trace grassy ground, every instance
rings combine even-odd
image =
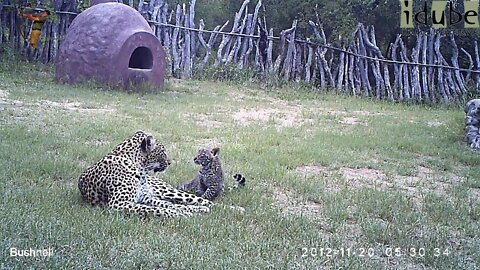
[[[171,80],[163,93],[138,94],[110,91],[93,86],[68,86],[55,84],[51,67],[0,63],[0,189],[3,196],[0,212],[0,269],[62,269],[340,269],[479,269],[480,182],[479,153],[470,151],[462,142],[464,112],[459,108],[431,108],[384,103],[294,89],[267,89],[208,82]],[[138,129],[153,133],[166,147],[174,162],[160,177],[170,183],[176,184],[193,178],[198,168],[191,162],[198,148],[205,145],[219,145],[227,176],[240,171],[248,177],[247,188],[228,194],[217,203],[211,214],[187,219],[163,220],[159,218],[143,219],[86,205],[81,200],[76,184],[81,172]],[[12,247],[20,249],[54,248],[53,257],[21,258],[8,256]]]

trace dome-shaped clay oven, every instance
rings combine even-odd
[[[81,13],[74,19],[68,30],[67,34],[60,47],[56,64],[56,80],[70,84],[74,84],[82,81],[93,80],[113,86],[127,87],[131,85],[147,82],[157,86],[163,87],[165,70],[165,54],[160,42],[155,36],[147,22],[135,9],[120,3],[103,3],[95,5]]]

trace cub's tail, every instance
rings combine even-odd
[[[243,175],[239,174],[235,174],[233,177],[236,183],[235,184],[234,188],[239,188],[244,187],[246,183],[246,179]]]

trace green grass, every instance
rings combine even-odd
[[[76,86],[60,85],[53,81],[53,67],[0,61],[0,175],[1,206],[0,269],[339,269],[479,269],[480,181],[479,154],[468,149],[462,141],[464,112],[461,108],[437,108],[380,102],[292,88],[275,89],[198,81],[168,81],[166,90],[156,93],[129,93],[107,89],[91,84]],[[225,195],[213,208],[211,214],[185,219],[138,218],[100,208],[93,208],[82,202],[76,184],[81,172],[138,129],[152,133],[164,144],[174,162],[160,178],[175,185],[192,178],[198,169],[191,161],[199,147],[214,143],[221,146],[221,155],[227,175],[240,172],[247,176],[247,188]],[[22,249],[54,248],[54,257],[16,258],[8,256],[11,247]],[[328,249],[349,249],[356,254],[327,257]],[[402,257],[381,256],[389,248],[399,248]],[[408,256],[412,249],[425,251],[425,256]],[[446,251],[450,254],[434,256],[435,251]],[[244,213],[229,206],[244,207]],[[366,256],[369,249],[374,251],[374,257]],[[303,257],[305,252],[315,254]]]

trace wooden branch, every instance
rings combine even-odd
[[[148,16],[150,20],[155,19],[157,14],[156,13],[154,17],[155,10],[155,7],[158,6],[159,8],[159,6],[158,2],[162,0],[151,0],[148,4],[148,9],[147,11],[149,16]],[[153,30],[155,35],[155,33],[156,29],[152,28],[152,32]]]
[[[238,68],[241,69],[246,65],[248,64],[248,57],[246,54],[248,49],[251,52],[253,45],[252,40],[249,38],[244,38],[242,43],[242,38],[239,38],[239,49],[241,45],[240,58],[238,62]],[[248,14],[245,27],[245,33],[249,35],[253,33],[254,31],[255,25],[255,21],[253,21],[254,14]]]
[[[222,55],[228,56],[230,51],[230,47],[229,42],[230,44],[231,36],[229,35],[222,35],[222,40],[218,49],[217,54],[217,58],[215,62],[215,66],[217,66],[222,63],[226,63],[226,58]],[[234,22],[230,33],[237,33],[242,15],[246,8],[250,0],[244,0],[244,1],[239,11],[235,15]],[[225,51],[225,54],[223,51],[225,47],[225,46],[229,45]]]
[[[364,95],[366,96],[370,96],[371,94],[372,88],[369,81],[368,76],[368,64],[365,59],[361,59],[358,63],[359,67],[358,68],[360,72],[362,87],[365,91]],[[365,41],[363,37],[361,29],[362,29],[363,25],[364,24],[359,24],[357,27],[358,39],[357,41],[359,53],[360,55],[365,56],[367,55],[366,50],[364,43]]]
[[[140,14],[147,20],[149,19],[148,16],[147,11],[145,7],[146,7],[144,0],[139,0],[138,7],[137,9]]]
[[[211,32],[207,45],[206,43],[207,49],[206,54],[202,62],[202,65],[205,66],[208,62],[211,55],[211,51],[218,35],[218,33],[214,33],[216,32],[212,33]],[[219,25],[214,28],[214,30],[221,32],[229,23],[229,21],[227,21],[221,26]]]
[[[178,73],[180,69],[180,58],[178,48],[178,42],[179,30],[180,29],[176,28],[173,30],[172,39],[172,47],[173,69],[172,74],[177,77],[179,77]],[[182,24],[182,9],[180,5],[178,4],[176,8],[175,23],[178,26]]]
[[[429,65],[433,65],[435,63],[434,60],[435,52],[434,50],[435,32],[433,28],[431,28],[428,35],[428,63]],[[430,91],[430,100],[435,102],[436,98],[436,94],[434,89],[436,89],[435,84],[434,74],[435,70],[434,68],[430,66],[429,68],[428,66],[428,85],[431,90]]]
[[[398,98],[401,102],[403,99],[403,86],[402,73],[403,65],[395,63],[394,66],[394,91],[397,93],[395,98]],[[401,35],[397,35],[397,37],[395,41],[391,46],[391,58],[394,61],[398,60],[397,59],[397,50],[401,37]]]
[[[292,27],[293,31],[289,34],[288,39],[288,47],[283,67],[282,71],[283,75],[283,79],[288,82],[290,79],[292,68],[295,62],[294,59],[296,56],[295,35],[297,24],[297,20],[294,20]]]
[[[151,1],[150,6],[150,12],[152,13],[151,18],[151,19],[156,20],[158,20],[159,14],[161,10],[161,8],[164,3],[161,2],[165,0],[159,0],[157,1]],[[159,31],[159,26],[157,25],[151,25],[152,30],[157,38],[161,38]]]
[[[204,61],[199,65],[202,69],[205,66],[208,61],[207,54],[209,56],[211,53],[211,46],[204,40],[203,33],[201,30],[199,33],[198,31],[198,36],[200,44],[205,48],[205,54]],[[205,26],[203,19],[200,20],[199,29],[202,30],[203,30]],[[206,57],[207,59],[205,62]],[[218,25],[217,27],[219,27]]]
[[[314,50],[312,46],[308,45],[308,55],[306,63],[305,72],[305,80],[308,84],[311,80],[311,76],[312,77],[311,73],[311,69],[313,58],[313,52]]]
[[[414,65],[411,69],[411,80],[412,96],[415,101],[422,101],[421,89],[420,82],[419,71],[419,67]],[[419,59],[421,47],[423,43],[423,37],[420,33],[417,36],[417,42],[415,46],[412,51],[412,62],[417,63],[419,62]]]
[[[403,71],[403,96],[406,101],[410,100],[412,96],[411,94],[410,85],[410,77],[409,66],[404,66]],[[407,50],[404,44],[402,39],[400,39],[400,55],[403,63],[404,62],[411,62],[408,58],[407,54]]]
[[[298,44],[295,44],[296,48],[296,53],[294,56],[293,65],[294,63],[294,73],[293,75],[297,83],[301,81],[304,65],[303,66],[302,56],[303,54],[302,45]]]
[[[380,49],[377,47],[374,27],[372,26],[366,31],[362,24],[362,31],[363,39],[369,50],[368,53],[372,54],[376,58],[383,58]],[[380,62],[377,60],[370,62],[375,79],[376,87],[376,99],[380,99],[385,96],[385,87],[384,80],[382,77],[382,73],[380,70]]]
[[[182,75],[186,78],[190,78],[192,77],[193,67],[193,62],[191,54],[192,51],[191,42],[192,37],[189,31],[184,31],[184,40],[182,56],[183,70]],[[186,11],[185,3],[183,7],[183,11],[184,23],[185,27],[190,27],[190,14],[186,12]],[[194,1],[196,0],[191,0]]]
[[[394,96],[391,85],[390,78],[390,73],[389,68],[387,64],[383,63],[383,67],[384,79],[385,87],[388,101],[395,101]]]
[[[242,39],[241,37],[237,37],[233,42],[233,47],[230,52],[226,51],[225,55],[229,55],[226,58],[225,64],[227,64],[231,62],[236,56],[240,48]],[[241,24],[238,26],[237,33],[243,33],[249,18],[251,24],[251,22],[253,15],[251,14],[245,14]]]
[[[5,20],[4,22],[3,16],[3,12],[2,14],[3,8],[3,6],[4,4],[2,0],[0,3],[0,46],[3,42],[4,36],[3,29],[6,29]]]
[[[265,47],[260,48],[261,40],[257,40],[259,41],[255,43],[255,56],[254,58],[255,68],[263,73],[265,70],[265,63],[264,59],[267,57],[264,57],[265,52],[266,44],[262,45]],[[240,62],[243,62],[241,59]],[[259,31],[261,31],[260,28]],[[247,60],[248,62],[248,57]]]
[[[58,48],[59,43],[58,38],[58,30],[59,24],[51,24],[51,36],[50,34],[51,42],[51,48],[49,58],[50,61],[54,61],[56,55],[57,55],[59,46]]]
[[[323,27],[319,24],[314,23],[313,21],[310,21],[308,22],[311,28],[314,32],[314,33],[318,40],[319,40],[320,44],[326,45],[326,38],[323,29]]]
[[[274,72],[275,74],[279,74],[278,72],[280,68],[281,63],[282,63],[285,52],[286,39],[287,35],[290,35],[296,28],[296,19],[293,23],[294,27],[284,30],[280,33],[280,41],[281,43],[280,48],[280,52],[277,57],[274,64]]]
[[[454,37],[453,32],[450,32],[450,40],[452,51],[452,55],[451,60],[452,64],[455,68],[459,68],[458,57],[458,48]],[[456,80],[456,82],[460,91],[460,95],[464,97],[467,93],[467,90],[465,86],[465,80],[458,69],[454,70],[454,72]]]
[[[325,58],[325,55],[327,50],[324,48],[322,48],[320,53],[318,55],[321,62],[321,66],[324,70],[326,74],[328,80],[329,86],[334,87],[335,87],[335,84],[333,76],[330,68]],[[326,44],[326,40],[322,25],[318,25],[311,21],[309,21],[309,24],[314,31],[315,34],[318,39],[323,40],[323,43]]]
[[[460,49],[467,57],[469,65],[468,68],[469,69],[473,70],[474,67],[472,55],[467,52],[464,48],[460,48]],[[467,75],[465,77],[465,85],[466,83],[467,85],[471,78],[470,77],[472,74],[472,72],[467,72]]]
[[[479,71],[480,71],[480,57],[479,50],[478,46],[477,41],[474,41],[474,47],[476,63],[476,70]],[[480,73],[477,73],[476,76],[476,89],[479,90],[480,90]]]
[[[165,27],[161,27],[161,32],[159,35],[161,36],[161,40],[165,50],[167,63],[171,64],[171,61],[172,35],[169,28]],[[167,23],[167,14],[168,16],[170,13],[170,17],[168,20],[171,20],[172,15],[173,14],[168,12],[168,4],[165,0],[161,0],[162,2],[161,7],[161,11],[158,16],[159,20],[163,23]]]
[[[248,64],[248,60],[251,53],[254,47],[256,48],[255,61],[255,66],[259,67],[264,65],[264,63],[260,64],[259,56],[261,55],[259,45],[260,37],[255,44],[251,38],[246,38],[248,39],[244,39],[240,55],[240,60],[238,63],[238,67],[241,69]],[[247,22],[245,28],[245,35],[254,35],[258,18],[258,14],[263,2],[259,0],[256,5],[254,13],[252,18],[247,18]],[[259,29],[259,34],[261,31]]]
[[[39,45],[40,50],[39,51],[39,60],[45,65],[48,61],[48,57],[50,40],[49,35],[50,37],[50,22],[48,21],[42,26],[44,27],[40,38]]]
[[[339,92],[342,90],[343,86],[344,75],[345,61],[345,54],[343,53],[341,53],[339,57],[338,69],[337,78],[337,82],[336,89],[337,87],[337,92]]]
[[[194,59],[197,52],[196,47],[196,43],[195,36],[194,32],[189,31],[190,39],[190,57],[191,65],[193,66]],[[195,16],[195,12],[196,0],[190,0],[189,13],[189,28],[195,28],[195,21],[194,23]]]
[[[443,73],[444,74],[443,81],[444,85],[444,89],[447,95],[447,96],[451,97],[452,95],[456,97],[460,95],[457,84],[453,81],[452,73],[450,69],[446,69]],[[442,37],[440,33],[437,36],[436,43],[435,41],[434,47],[436,54],[438,62],[442,64],[443,65],[448,65],[447,61],[445,59],[441,53],[440,48],[440,40]]]
[[[266,71],[268,67],[267,60],[267,56],[268,45],[267,35],[268,37],[267,29],[263,27],[261,20],[262,19],[258,19],[258,26],[257,26],[260,37],[256,43],[255,45],[256,49],[255,60],[255,64],[256,66],[261,68],[262,72]],[[244,61],[248,61],[248,57],[245,57]]]
[[[342,68],[343,70],[343,75],[342,77],[338,76],[340,78],[337,78],[337,84],[338,86],[338,81],[341,80],[343,86],[338,90],[346,94],[349,90],[348,69],[349,71],[349,59],[350,61],[348,54],[344,54],[344,64]],[[346,48],[344,47],[343,47],[344,49]],[[344,44],[343,46],[345,46]]]
[[[253,50],[254,46],[253,39],[249,38],[248,39],[248,48],[244,55],[243,61],[244,63],[242,67],[248,65],[248,60],[250,55]],[[250,28],[246,30],[251,31],[252,31],[252,34],[255,30],[255,23],[252,17],[252,23],[251,21]],[[257,44],[261,41],[259,40],[258,39]]]
[[[360,62],[362,58],[358,57],[355,57],[355,61],[354,72],[353,76],[355,85],[357,91],[356,94],[359,95],[362,93],[362,87],[361,76],[359,68],[360,68],[359,62]],[[354,46],[351,47],[354,49],[352,49],[355,54],[358,54],[359,49],[358,46],[359,46],[357,42]]]
[[[444,80],[443,69],[442,68],[438,68],[438,77],[437,82],[438,80],[438,86],[441,97],[444,103],[447,103],[449,100],[449,96],[447,93],[448,90],[445,89],[445,84]],[[441,63],[443,58],[440,51],[440,41],[441,37],[440,33],[435,36],[434,47],[435,54],[437,63]]]
[[[268,39],[267,51],[266,68],[269,72],[273,72],[274,65],[273,62],[273,41],[271,38],[269,41]],[[269,36],[273,36],[274,32],[272,27],[269,31]]]
[[[323,53],[320,48],[317,48],[316,51],[316,60],[318,69],[319,79],[320,84],[319,87],[321,90],[325,90],[326,88],[325,77],[325,73],[324,69],[323,62],[321,59],[322,56],[321,55],[319,55]],[[324,54],[323,56],[324,57]]]
[[[433,88],[429,88],[429,84],[427,82],[428,78],[427,73],[427,67],[423,65],[422,70],[422,91],[421,93],[422,97],[428,101],[432,101],[430,99],[432,95],[428,94],[431,90],[433,93]],[[426,65],[427,61],[427,53],[428,41],[428,37],[426,33],[422,33],[422,45],[421,49],[422,60],[422,64]]]
[[[361,34],[362,34],[364,43],[368,49],[370,49],[373,53],[373,57],[377,57],[381,59],[383,59],[383,57],[380,49],[377,47],[375,39],[375,31],[373,26],[371,26],[371,31],[367,31],[370,32],[371,32],[372,38],[372,43],[368,38],[369,35],[368,35],[363,24],[361,24],[359,25]]]

